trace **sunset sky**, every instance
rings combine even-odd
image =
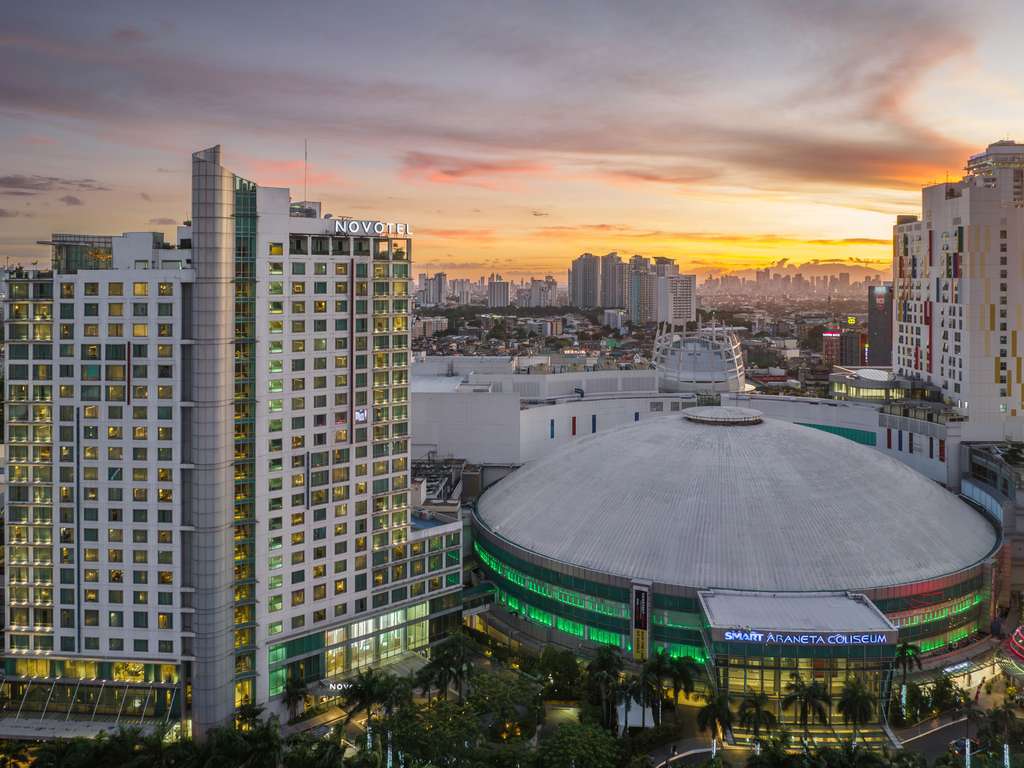
[[[1019,53],[1024,3],[795,2],[471,3],[211,2],[55,3],[43,1],[5,5],[0,38],[0,258],[46,262],[48,250],[34,243],[56,231],[111,234],[148,228],[168,232],[188,215],[190,152],[220,142],[229,168],[263,185],[292,186],[294,200],[302,198],[304,138],[309,140],[309,194],[336,215],[409,221],[416,231],[415,270],[473,277],[496,270],[511,278],[550,273],[564,283],[567,262],[583,251],[669,256],[700,275],[772,265],[840,262],[888,271],[890,229],[897,213],[918,213],[921,184],[957,177],[968,155],[1003,137],[1024,141],[1024,58]]]

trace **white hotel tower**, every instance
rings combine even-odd
[[[408,374],[410,230],[404,225],[321,218],[319,203],[291,204],[288,189],[260,187],[222,167],[219,146],[193,155],[193,219],[178,229],[177,248],[157,233],[130,233],[117,237],[54,235],[52,271],[12,271],[6,281],[4,360],[8,490],[4,529],[4,672],[0,688],[0,735],[43,734],[46,721],[59,722],[62,735],[89,734],[114,723],[179,722],[200,736],[211,727],[229,722],[237,705],[254,702],[278,710],[286,679],[299,676],[313,691],[362,667],[391,662],[439,637],[460,620],[461,525],[424,526],[410,519]]]
[[[1024,145],[1002,140],[969,159],[963,180],[926,187],[923,191],[922,217],[900,217],[894,231],[894,369],[898,374],[914,377],[937,386],[951,407],[966,419],[962,439],[1024,439],[1024,332]]]

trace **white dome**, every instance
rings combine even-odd
[[[478,502],[477,521],[500,538],[550,560],[620,577],[688,587],[783,591],[870,589],[925,580],[954,573],[983,561],[999,543],[997,531],[980,513],[922,475],[875,450],[818,430],[769,419],[743,424],[708,423],[707,413],[699,422],[668,416],[582,438],[521,468],[488,490]]]

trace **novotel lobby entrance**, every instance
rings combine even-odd
[[[865,595],[841,592],[803,593],[771,593],[712,590],[698,593],[704,618],[703,637],[715,689],[726,692],[735,713],[746,696],[763,692],[781,727],[798,739],[803,730],[799,705],[784,706],[784,699],[801,685],[819,684],[832,700],[825,705],[829,715],[827,724],[817,723],[812,715],[808,730],[818,744],[850,739],[854,727],[838,712],[838,703],[848,680],[858,678],[874,696],[876,702],[871,720],[860,729],[862,741],[882,743],[886,738],[880,724],[886,719],[882,707],[887,700],[898,630]],[[752,736],[737,725],[733,730],[737,742],[746,742]]]

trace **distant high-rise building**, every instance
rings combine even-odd
[[[456,279],[449,282],[449,286],[450,294],[458,305],[466,305],[471,303],[473,282],[467,279]]]
[[[864,354],[867,340],[866,335],[859,330],[851,329],[844,329],[841,334],[838,364],[846,366],[862,366],[866,363]]]
[[[893,316],[893,287],[891,283],[882,285],[876,285],[868,288],[868,336],[867,365],[890,366],[892,362]]]
[[[629,261],[628,308],[631,322],[637,324],[655,322],[657,318],[657,275],[653,269],[649,260],[639,255],[634,255]]]
[[[656,321],[660,323],[669,323],[675,325],[682,325],[696,320],[696,275],[686,275],[672,274],[664,276],[657,277],[657,312]]]
[[[601,257],[601,297],[600,306],[607,308],[621,308],[626,306],[626,298],[628,290],[628,267],[621,260],[617,252],[612,252]]]
[[[427,278],[423,294],[423,304],[431,306],[441,305],[445,303],[448,297],[448,284],[447,275],[442,272],[438,272],[433,277]]]
[[[496,275],[491,274],[487,284],[487,290],[488,308],[494,308],[507,307],[510,303],[510,287],[509,283],[503,280],[500,274]]]
[[[591,308],[601,306],[601,267],[600,258],[589,253],[584,253],[573,261],[568,273],[570,304],[580,308]]]
[[[552,277],[549,276],[543,280],[535,279],[531,279],[529,286],[524,288],[523,292],[525,299],[524,306],[531,307],[542,307],[555,306],[557,299],[557,285]]]
[[[980,439],[1024,436],[1024,382],[1019,374],[1022,356],[1016,338],[1024,336],[1024,319],[1017,310],[1024,302],[1024,210],[1024,145],[1002,140],[968,159],[966,175],[959,181],[936,184],[922,190],[922,218],[901,217],[895,226],[893,267],[895,311],[893,363],[897,373],[935,384],[968,421],[965,434]]]
[[[841,348],[842,330],[836,323],[829,323],[824,328],[822,332],[822,361],[827,365],[834,365],[839,363],[841,358]]]

